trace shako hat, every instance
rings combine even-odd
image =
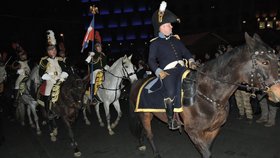
[[[46,31],[47,37],[47,46],[46,47],[47,51],[51,50],[55,48],[56,48],[56,40],[54,32],[52,30],[48,30]]]

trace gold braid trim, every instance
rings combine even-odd
[[[53,84],[55,85],[53,86],[51,95],[52,97],[52,103],[56,103],[59,97],[60,91],[61,83],[59,80],[57,84]]]

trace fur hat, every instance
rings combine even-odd
[[[47,30],[46,34],[47,32],[47,48],[46,46],[47,51],[51,50],[55,48],[56,48],[56,40],[54,32],[51,30]]]
[[[159,9],[154,12],[152,18],[152,22],[154,29],[154,33],[156,37],[159,31],[159,27],[163,24],[168,23],[180,22],[180,19],[174,14],[170,11],[166,9],[167,3],[164,1],[162,1],[160,5]]]

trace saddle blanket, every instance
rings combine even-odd
[[[165,106],[163,96],[164,88],[161,88],[154,92],[150,93],[145,87],[151,82],[153,82],[153,80],[158,79],[155,77],[150,77],[140,88],[137,97],[135,112],[165,112]],[[181,112],[183,111],[183,107],[182,106],[183,100],[182,100],[184,93],[182,89],[181,91],[181,86],[184,78],[186,78],[190,71],[188,69],[184,71],[181,77],[181,81],[179,82],[177,82],[179,88],[178,89],[176,94],[177,94],[174,101],[174,112]],[[158,85],[153,85],[159,87],[160,87],[160,82],[157,82]]]

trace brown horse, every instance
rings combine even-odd
[[[251,90],[267,90],[271,87],[270,92],[277,91],[279,92],[277,71],[278,67],[278,57],[273,49],[263,42],[256,33],[252,39],[246,32],[245,34],[245,39],[246,43],[219,57],[206,63],[197,69],[195,81],[196,89],[196,98],[192,106],[183,106],[183,112],[178,113],[183,124],[184,130],[188,135],[203,158],[207,158],[211,157],[211,153],[210,148],[213,141],[219,133],[221,127],[226,121],[229,111],[229,107],[228,100],[241,83],[249,83]],[[140,145],[140,150],[144,148],[143,141],[143,135],[147,137],[153,149],[154,157],[159,158],[161,157],[153,140],[153,136],[151,122],[154,116],[167,123],[167,117],[165,113],[161,112],[134,112],[138,92],[141,86],[146,80],[139,80],[132,85],[130,93],[130,122],[130,128],[133,134],[139,139]],[[274,97],[279,98],[278,94],[274,93]],[[182,88],[186,87],[183,81]]]
[[[69,76],[66,80],[66,81],[61,84],[61,87],[59,95],[57,102],[53,103],[51,108],[54,113],[63,120],[68,130],[69,137],[71,142],[71,146],[73,147],[74,151],[74,157],[78,157],[82,155],[78,147],[78,145],[75,139],[73,130],[72,129],[72,125],[76,120],[78,116],[80,110],[82,106],[82,99],[84,94],[86,90],[87,81],[86,78],[83,79],[78,76],[77,72],[72,68],[72,72],[69,72]],[[49,118],[46,114],[45,108],[41,106],[40,105],[42,112],[43,110],[43,116],[45,120],[46,120],[49,127],[51,139],[51,141],[55,142],[57,138],[58,130],[56,123],[56,118]]]

